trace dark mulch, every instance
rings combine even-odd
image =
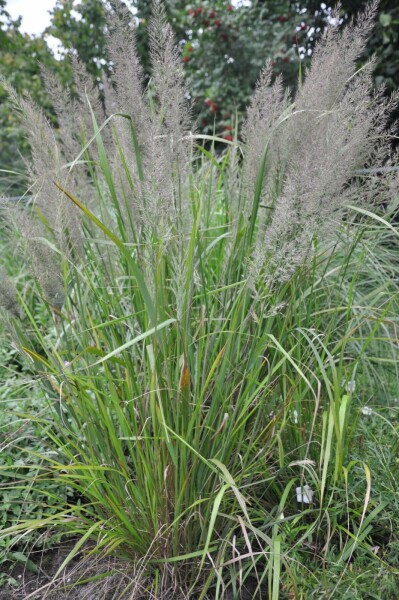
[[[121,600],[125,598],[133,598],[138,600],[142,596],[138,588],[138,577],[133,578],[133,573],[129,574],[129,570],[125,563],[114,558],[104,557],[87,557],[88,546],[85,549],[85,553],[81,553],[72,559],[54,581],[55,575],[73,547],[75,543],[66,543],[46,552],[31,552],[30,559],[37,567],[39,572],[35,573],[23,565],[16,565],[7,572],[18,582],[18,586],[5,586],[0,592],[0,600],[24,600],[28,599],[37,600]]]
[[[55,579],[55,577],[63,562],[74,547],[74,543],[68,542],[50,551],[32,552],[29,559],[37,566],[39,572],[35,573],[23,566],[17,565],[7,572],[18,582],[18,586],[7,586],[0,591],[0,600],[154,600],[154,596],[145,592],[145,581],[137,570],[133,571],[129,563],[115,558],[96,556],[87,557],[90,547],[86,546],[83,551],[73,558]],[[241,600],[254,600],[253,590],[256,588],[249,583],[241,592]],[[177,597],[172,592],[160,600],[173,600]],[[233,600],[232,594],[227,592],[225,600]],[[267,591],[262,597],[267,599]],[[260,595],[255,595],[258,600]]]

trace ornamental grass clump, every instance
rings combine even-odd
[[[57,113],[59,128],[55,133],[29,98],[19,99],[10,88],[11,98],[26,125],[33,155],[28,171],[32,202],[12,209],[2,203],[8,231],[16,228],[33,274],[28,285],[17,285],[18,309],[11,305],[8,282],[1,301],[10,333],[47,391],[48,415],[36,418],[55,448],[53,456],[44,457],[40,475],[28,485],[42,486],[52,478],[74,489],[74,500],[40,520],[20,523],[12,529],[18,541],[26,529],[50,527],[79,538],[68,559],[78,553],[85,541],[94,540],[97,550],[116,554],[139,573],[126,588],[126,597],[187,598],[221,598],[249,587],[254,597],[278,598],[280,589],[295,590],[295,565],[307,535],[316,538],[328,529],[329,537],[315,545],[318,560],[342,561],[343,569],[355,550],[368,502],[367,492],[358,500],[355,536],[341,537],[350,513],[335,511],[335,494],[352,475],[350,409],[352,395],[344,388],[359,372],[373,385],[375,355],[396,369],[395,339],[396,265],[390,249],[398,230],[388,221],[397,196],[397,180],[389,168],[379,176],[359,174],[359,169],[392,165],[386,122],[397,100],[371,88],[372,63],[356,71],[356,62],[364,47],[375,16],[375,4],[342,32],[332,24],[319,42],[312,65],[294,99],[284,92],[280,78],[273,83],[269,65],[262,73],[240,138],[226,143],[226,153],[214,153],[190,125],[190,113],[180,59],[161,4],[156,1],[150,32],[152,79],[145,90],[130,14],[121,1],[108,8],[108,44],[114,72],[101,86],[101,99],[75,56],[75,90],[66,94],[48,73],[43,74]],[[296,487],[313,490],[309,505],[298,504]],[[1,467],[6,486],[13,487],[12,468]],[[46,322],[36,320],[38,309],[47,313]],[[369,485],[369,470],[363,469],[365,486]]]

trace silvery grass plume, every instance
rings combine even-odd
[[[178,50],[175,46],[172,29],[166,20],[162,4],[158,1],[154,2],[152,19],[149,27],[152,73],[150,93],[154,101],[151,109],[145,98],[142,69],[137,56],[134,27],[131,14],[123,3],[114,1],[109,16],[108,50],[113,63],[112,87],[106,86],[107,114],[117,113],[130,116],[130,124],[117,119],[121,134],[120,141],[128,159],[129,173],[133,174],[134,209],[138,211],[144,226],[158,232],[161,222],[167,228],[178,218],[187,213],[190,206],[184,201],[191,156],[191,147],[186,137],[189,127],[189,112],[182,66]],[[140,153],[141,165],[137,165],[137,153],[132,145],[132,132],[132,124]]]
[[[123,219],[119,232],[125,241],[140,242],[143,268],[151,285],[158,255],[172,245],[177,280],[183,276],[186,248],[184,237],[190,234],[191,214],[188,187],[191,152],[191,141],[187,135],[189,114],[182,68],[171,30],[160,2],[154,2],[154,15],[150,28],[150,46],[153,63],[152,107],[147,103],[142,73],[136,53],[134,33],[130,23],[132,16],[121,1],[115,0],[109,7],[109,51],[113,64],[113,78],[104,84],[102,99],[76,56],[71,57],[74,75],[74,89],[72,93],[63,89],[49,72],[43,71],[44,82],[55,107],[58,123],[56,135],[42,113],[28,96],[21,98],[7,85],[12,103],[21,116],[22,123],[26,130],[32,151],[28,172],[33,203],[46,232],[36,236],[40,223],[29,223],[36,215],[10,211],[11,219],[24,238],[33,240],[26,247],[37,278],[40,271],[37,267],[42,257],[41,247],[34,241],[47,236],[64,257],[71,258],[71,250],[81,255],[82,230],[77,209],[56,186],[55,182],[88,204],[97,193],[108,208],[101,214],[108,226],[112,225],[113,214],[109,206],[116,202]],[[99,163],[98,130],[100,126],[103,149],[112,167],[113,182],[111,188],[101,169],[96,169]],[[39,284],[43,292],[51,287],[48,282]],[[106,114],[110,120],[107,127],[104,123]],[[152,249],[153,240],[157,240],[157,247]]]
[[[81,236],[78,213],[70,204],[63,194],[54,186],[54,181],[67,182],[66,171],[62,168],[65,162],[65,158],[56,139],[54,131],[40,108],[38,108],[28,93],[23,97],[19,96],[8,83],[4,82],[5,89],[7,90],[14,108],[19,113],[22,125],[25,129],[31,150],[31,156],[30,161],[27,165],[27,173],[30,186],[29,190],[32,195],[36,210],[46,223],[53,238],[59,245],[63,253],[69,254],[72,246],[79,247]]]
[[[154,153],[155,143],[152,131],[150,110],[145,98],[144,81],[144,74],[137,54],[135,32],[131,13],[123,2],[115,2],[108,14],[108,33],[107,44],[109,56],[112,62],[112,82],[104,78],[104,91],[105,103],[108,117],[114,114],[125,114],[127,118],[115,118],[114,124],[118,139],[127,167],[126,171],[121,171],[117,179],[120,183],[120,190],[126,197],[126,208],[125,221],[129,239],[141,234],[141,230],[148,217],[144,184],[144,164],[149,161]],[[120,157],[115,147],[113,151],[114,161],[114,170],[118,169]],[[129,218],[129,212],[134,220],[132,224]]]
[[[17,294],[14,282],[12,280],[8,275],[6,269],[2,266],[0,266],[0,312],[10,315],[14,317],[20,317],[21,313],[19,303],[17,298]]]
[[[88,107],[89,103],[98,122],[102,123],[105,118],[104,107],[100,97],[98,88],[93,81],[85,66],[73,51],[69,56],[73,77],[73,89],[66,89],[52,72],[41,64],[41,72],[46,91],[54,109],[57,119],[57,125],[60,135],[56,138],[64,158],[71,160],[79,155],[82,147],[92,135],[93,129],[92,117]],[[79,176],[79,170],[80,164],[75,164],[73,171],[70,175],[68,186],[72,180],[78,178],[79,187],[84,183],[84,178]],[[93,153],[94,146],[90,149]]]
[[[27,167],[27,174],[30,185],[29,190],[32,195],[32,210],[28,210],[19,204],[11,207],[5,202],[1,203],[5,228],[17,230],[21,241],[20,247],[24,250],[30,266],[44,298],[51,306],[59,308],[63,305],[64,295],[62,268],[63,256],[67,259],[81,253],[81,245],[82,235],[78,212],[70,203],[63,193],[54,185],[54,181],[67,182],[66,170],[62,168],[65,160],[52,128],[42,112],[28,95],[20,97],[10,85],[4,82],[5,87],[26,131],[31,150],[31,159]]]
[[[189,110],[182,66],[179,52],[175,45],[172,30],[166,19],[162,3],[156,0],[153,5],[153,16],[149,29],[152,70],[151,86],[149,92],[152,99],[151,107],[146,99],[143,72],[137,56],[134,27],[131,14],[122,2],[114,1],[109,12],[108,50],[113,64],[112,83],[106,82],[104,87],[107,115],[120,115],[115,121],[118,143],[128,168],[124,172],[120,167],[120,151],[115,154],[114,164],[118,174],[115,180],[119,182],[121,195],[125,199],[125,219],[128,229],[133,229],[132,238],[140,241],[143,268],[146,272],[148,284],[151,288],[158,255],[167,252],[173,257],[174,273],[172,279],[179,305],[181,282],[185,278],[186,238],[190,235],[191,213],[189,183],[192,155],[192,143],[189,134]]]
[[[82,233],[80,225],[80,216],[77,210],[54,184],[54,180],[66,184],[67,173],[63,166],[66,160],[52,128],[42,112],[35,104],[28,94],[23,97],[19,96],[10,85],[4,82],[14,108],[18,113],[26,131],[31,150],[31,158],[27,168],[29,191],[32,196],[31,207],[28,209],[20,203],[11,207],[6,201],[1,203],[5,229],[17,230],[20,241],[19,247],[28,259],[28,264],[38,284],[42,296],[51,306],[60,309],[64,302],[64,291],[62,265],[64,258],[68,260],[73,256],[82,256]]]
[[[102,99],[76,56],[72,57],[75,82],[74,94],[65,93],[49,73],[44,73],[45,82],[55,107],[59,128],[56,136],[41,112],[29,98],[20,98],[8,87],[14,105],[21,114],[33,150],[29,173],[35,207],[45,225],[29,224],[30,217],[14,214],[13,218],[23,235],[38,240],[48,234],[62,256],[71,257],[71,249],[81,248],[81,225],[75,206],[54,185],[55,180],[86,203],[97,197],[106,208],[101,217],[110,228],[117,222],[121,239],[135,246],[138,260],[151,289],[159,258],[167,252],[171,257],[170,279],[175,289],[179,316],[182,309],[180,291],[185,280],[187,242],[192,226],[191,186],[193,153],[189,121],[190,115],[181,62],[161,2],[154,2],[154,14],[150,27],[150,52],[153,68],[149,103],[137,52],[131,14],[121,0],[113,0],[108,9],[108,50],[113,66],[110,80],[104,81]],[[232,204],[228,244],[232,253],[242,229],[247,227],[245,257],[251,260],[250,276],[254,287],[259,283],[285,280],[312,256],[316,240],[328,241],[348,214],[347,205],[361,203],[370,207],[381,202],[387,191],[394,195],[398,181],[390,173],[377,177],[354,178],[355,171],[369,166],[390,164],[389,143],[392,131],[386,131],[387,120],[399,97],[385,98],[381,89],[372,91],[372,61],[356,72],[356,62],[364,48],[376,13],[375,2],[356,21],[340,32],[338,8],[314,53],[312,65],[292,102],[283,89],[281,77],[273,83],[270,64],[263,70],[243,127],[244,157],[241,174],[241,199]],[[40,277],[39,261],[44,257],[40,244],[27,244],[35,274]],[[52,277],[39,285],[60,304],[59,279]],[[112,172],[109,178],[99,166],[101,151],[105,154]],[[53,267],[44,271],[54,273]]]
[[[245,146],[245,158],[242,179],[244,204],[243,209],[245,215],[249,217],[252,207],[253,199],[256,193],[256,189],[259,173],[262,169],[263,162],[268,165],[268,177],[264,177],[261,183],[262,187],[261,195],[266,204],[272,203],[278,191],[278,178],[280,159],[278,148],[278,140],[281,134],[280,128],[284,122],[286,115],[290,113],[291,102],[288,92],[284,92],[282,76],[278,76],[272,84],[273,72],[272,62],[268,61],[261,73],[253,96],[247,111],[247,115],[242,127],[242,135]],[[277,184],[277,189],[273,190],[273,185]]]
[[[305,75],[305,81],[299,88],[290,113],[271,124],[263,139],[263,148],[268,147],[264,178],[272,178],[272,184],[263,183],[261,202],[265,211],[258,229],[252,269],[252,277],[279,281],[289,278],[293,271],[312,256],[312,246],[318,238],[324,244],[333,236],[347,212],[348,205],[380,202],[372,191],[372,182],[364,180],[360,188],[354,178],[356,169],[389,162],[390,156],[389,144],[390,132],[385,133],[388,118],[398,101],[398,94],[386,100],[381,89],[373,90],[372,81],[373,60],[357,71],[356,62],[364,49],[375,18],[377,3],[373,2],[357,20],[341,31],[339,27],[339,5],[332,17],[332,21],[315,50],[310,68]],[[261,168],[262,152],[252,140],[259,125],[259,114],[265,111],[269,118],[274,119],[276,105],[286,110],[278,83],[269,92],[271,100],[268,108],[264,108],[264,97],[271,78],[266,72],[251,104],[245,131],[247,140],[245,172],[253,173],[248,187],[253,190],[255,175]],[[248,164],[251,160],[257,166],[251,171]],[[378,182],[381,191],[385,186]]]
[[[2,231],[9,234],[15,239],[16,234],[18,245],[15,251],[20,251],[26,259],[32,275],[36,281],[42,298],[49,303],[51,307],[59,309],[63,306],[65,298],[62,265],[59,251],[56,247],[54,237],[50,229],[36,215],[31,213],[31,209],[27,207],[10,207],[4,202],[0,204],[2,210],[3,224]]]
[[[187,103],[187,91],[185,87],[183,70],[179,52],[174,42],[172,27],[167,23],[163,6],[160,0],[154,0],[154,16],[152,20],[149,33],[150,37],[150,52],[153,70],[152,78],[154,91],[157,101],[157,113],[155,117],[155,125],[161,150],[159,160],[164,163],[163,170],[168,176],[164,183],[171,205],[170,209],[181,218],[187,210],[187,199],[185,195],[190,159],[190,152],[191,146],[186,137],[190,127],[189,114]]]
[[[84,199],[85,204],[90,207],[98,206],[98,192],[90,174],[90,165],[98,163],[98,154],[95,144],[90,144],[90,151],[81,152],[93,136],[93,116],[100,125],[105,119],[105,110],[97,87],[83,64],[74,52],[69,57],[71,64],[73,76],[73,89],[66,89],[50,71],[42,66],[41,71],[45,87],[54,109],[57,120],[56,140],[58,151],[62,161],[62,168],[58,178],[54,177],[49,183],[61,196],[66,215],[64,222],[67,226],[68,240],[69,249],[73,249],[73,254],[81,259],[83,255],[83,237],[81,229],[80,212],[61,191],[56,188],[55,183],[59,184],[74,195]],[[104,128],[102,133],[104,141],[109,148],[112,143],[112,134],[109,129]],[[106,189],[106,185],[102,179],[101,186],[102,190]]]
[[[41,73],[45,88],[57,117],[58,126],[60,131],[62,131],[62,139],[57,140],[62,144],[66,156],[76,156],[80,153],[81,146],[79,118],[79,102],[72,94],[71,90],[65,88],[56,76],[45,66],[41,64]]]

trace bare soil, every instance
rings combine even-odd
[[[140,592],[137,575],[134,579],[131,571],[130,574],[126,563],[115,558],[94,557],[86,558],[89,548],[72,559],[66,567],[55,577],[63,562],[75,544],[70,542],[46,552],[31,553],[30,559],[38,567],[38,572],[34,573],[23,565],[16,565],[11,570],[3,571],[8,573],[18,582],[17,586],[8,585],[0,590],[0,600],[117,600],[146,598]]]
[[[19,584],[15,586],[6,586],[0,590],[0,600],[156,600],[153,594],[149,594],[145,589],[147,583],[138,570],[133,570],[130,563],[116,558],[94,556],[88,557],[90,547],[86,546],[83,551],[71,560],[65,568],[58,573],[62,564],[74,546],[74,542],[68,542],[47,552],[32,552],[30,556],[31,561],[37,566],[38,572],[34,573],[23,566],[18,565],[7,571]],[[247,588],[241,590],[240,600],[254,600],[253,588],[249,583]],[[172,590],[159,600],[179,600]],[[234,600],[232,593],[226,593],[226,600]],[[187,597],[183,600],[195,600]],[[262,598],[268,598],[266,593]],[[206,595],[208,599],[213,596]],[[258,600],[260,595],[255,595]]]

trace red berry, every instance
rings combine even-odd
[[[212,9],[209,13],[209,17],[211,18],[215,18],[216,14],[214,10]]]
[[[225,134],[224,139],[228,141],[233,141],[233,136],[231,135],[226,135]]]
[[[220,27],[222,23],[221,22],[220,20],[216,19],[214,20],[214,24],[216,27]]]
[[[190,59],[190,57],[188,56],[184,56],[183,58],[183,62],[186,63],[188,63]]]
[[[282,23],[287,21],[289,19],[286,16],[282,15],[283,16],[279,16],[277,19],[278,21]]]
[[[227,8],[228,11],[234,11],[234,9],[233,5],[228,5]]]
[[[283,62],[287,63],[291,62],[290,61],[289,57],[284,57],[283,60]]]

